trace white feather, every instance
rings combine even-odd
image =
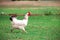
[[[13,19],[12,24],[13,29],[14,28],[18,28],[21,29],[26,32],[25,29],[26,25],[27,27],[28,19],[28,13],[27,13],[24,18],[23,20],[19,20],[15,17],[11,18]]]

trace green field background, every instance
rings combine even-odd
[[[9,19],[10,16],[9,15],[5,16],[7,15],[0,15],[0,40],[60,40],[60,15],[47,15],[41,16],[43,15],[39,16],[30,16],[29,18],[28,25],[26,27],[26,31],[29,33],[25,33],[21,30],[19,30],[15,29],[12,33],[11,30],[12,25],[11,27],[11,21]],[[29,10],[32,14],[45,14],[45,13],[49,14],[49,12],[52,14],[60,14],[60,7],[32,7],[28,8],[0,8],[0,14],[26,14]],[[24,17],[25,16],[17,16],[18,19],[22,20]],[[2,13],[2,12],[3,12],[4,13]]]
[[[10,7],[6,8],[0,8],[0,13],[4,12],[6,14],[23,14],[29,11],[33,13],[31,14],[43,14],[51,12],[51,14],[60,14],[60,7],[59,6],[57,7],[51,6],[53,7],[47,6],[43,6],[45,7],[40,6],[42,7],[29,7],[23,8],[25,7],[16,8],[18,7],[14,8],[8,8]]]

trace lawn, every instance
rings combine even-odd
[[[11,13],[16,14],[23,14],[29,11],[33,13],[31,14],[43,14],[51,12],[49,13],[54,14],[60,14],[60,7],[51,7],[45,6],[47,7],[31,7],[23,8],[25,7],[21,8],[16,8],[18,7],[14,8],[0,8],[0,13],[4,12],[6,14],[13,14]]]
[[[32,16],[29,17],[28,25],[26,26],[26,30],[28,33],[25,33],[22,30],[18,30],[16,29],[12,32],[10,31],[11,30],[11,24],[9,19],[10,16],[7,15],[7,16],[6,15],[0,15],[0,40],[60,40],[60,15]],[[27,11],[31,11],[31,13],[35,14],[34,13],[37,13],[40,14],[40,13],[45,13],[46,12],[48,13],[47,11],[48,11],[47,9],[48,9],[53,12],[53,14],[59,13],[60,11],[59,11],[57,13],[56,8],[57,10],[60,10],[60,8],[59,7],[56,7],[54,8],[54,7],[52,8],[51,7],[48,7],[46,8],[46,11],[44,11],[43,9],[40,8],[40,7],[36,10],[36,9],[32,9],[31,7],[30,9],[29,8],[23,10],[23,9],[17,9],[17,8],[13,8],[13,11],[12,8],[4,8],[4,9],[3,8],[0,8],[0,12],[3,12],[7,14],[9,14],[9,13],[15,13],[16,12],[18,15],[20,12],[21,14],[24,13],[25,14]],[[18,19],[23,19],[24,18],[24,16],[19,16],[17,17]],[[51,10],[49,8],[51,8]],[[56,11],[56,13],[54,13]],[[44,7],[43,8],[45,9]],[[55,8],[55,11],[54,11]],[[29,10],[28,9],[29,9]],[[40,10],[41,9],[41,10]],[[53,10],[52,9],[53,9]]]

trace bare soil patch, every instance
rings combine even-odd
[[[14,2],[10,1],[8,2],[0,2],[0,7],[24,7],[29,6],[27,7],[34,6],[60,6],[60,1],[12,1]]]

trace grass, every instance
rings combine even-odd
[[[54,14],[60,14],[60,7],[31,7],[27,8],[0,8],[0,13],[4,12],[6,14],[11,14],[9,13],[18,14],[23,14],[29,11],[30,11],[34,14],[43,14],[51,12],[49,13]]]
[[[7,15],[6,17],[5,15],[0,15],[0,40],[59,40],[60,39],[60,16],[57,15],[49,15],[49,16],[31,16],[29,17],[28,25],[26,26],[26,30],[28,33],[25,33],[22,30],[18,30],[16,29],[12,32],[10,31],[11,30],[11,23],[9,19],[10,16]],[[5,13],[10,13],[11,12],[11,9],[7,8],[7,9],[0,8],[0,9],[5,10],[3,12],[5,12]],[[20,9],[19,10],[17,9],[19,13],[21,12],[21,13],[24,13],[28,11],[26,9],[24,10],[23,9],[20,12]],[[23,16],[19,16],[17,17],[19,19],[25,18]],[[33,9],[33,11],[30,12],[34,13],[34,11],[37,13],[35,9]],[[12,11],[13,14],[15,12],[17,13],[17,11],[15,10]],[[40,13],[40,10],[38,10],[38,13]],[[31,10],[31,9],[28,9]],[[0,10],[2,12],[2,11]],[[13,12],[13,11],[15,11]],[[15,8],[14,8],[15,9]],[[58,8],[57,8],[58,9]],[[41,9],[42,10],[42,9]],[[60,10],[60,9],[59,9]],[[23,11],[22,11],[23,10]],[[24,11],[24,12],[23,12]]]

